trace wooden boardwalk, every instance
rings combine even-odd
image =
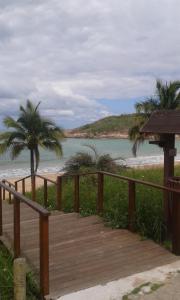
[[[50,273],[50,293],[53,297],[62,295],[99,284],[104,284],[108,282],[140,272],[149,270],[155,267],[173,262],[178,258],[160,246],[149,240],[142,241],[138,235],[125,230],[113,229],[105,227],[100,217],[94,216],[81,218],[77,213],[66,214],[58,212],[51,215],[49,219],[49,227]],[[38,214],[26,205],[21,203],[21,244],[22,254],[26,256],[29,264],[38,274],[39,268],[39,223]],[[13,205],[10,205],[3,201],[3,229],[6,242],[12,244],[13,218]]]

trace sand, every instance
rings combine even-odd
[[[54,181],[56,181],[58,175],[60,175],[60,173],[45,173],[40,175],[46,178],[50,179]],[[31,178],[27,178],[25,181],[26,192],[31,191]],[[36,188],[38,188],[42,186],[43,186],[44,182],[42,178],[36,177]],[[22,178],[23,177],[18,177],[14,178],[9,178],[8,181],[14,184],[15,182],[16,181]],[[22,192],[22,182],[19,182],[18,185],[18,192]],[[49,184],[51,184],[50,182]]]

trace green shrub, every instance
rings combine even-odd
[[[0,242],[0,299],[5,300],[13,299],[13,258],[9,251],[7,249],[3,244],[4,243]],[[32,274],[33,273],[28,273],[27,276],[27,300],[36,300],[41,299],[39,290]]]

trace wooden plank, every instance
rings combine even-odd
[[[163,264],[167,264],[177,260],[177,257],[173,255],[163,248],[149,240],[141,241],[139,236],[126,230],[112,229],[104,226],[100,217],[96,216],[92,216],[84,218],[75,213],[67,214],[60,213],[49,217],[49,265],[50,293],[60,295],[83,288],[103,283],[139,272],[148,270]],[[41,286],[43,286],[42,293],[48,293],[45,287],[47,278],[43,275],[47,267],[42,261],[47,261],[48,251],[45,250],[47,242],[47,233],[48,229],[42,225],[45,221],[41,220],[40,229],[41,242],[39,245],[38,231],[38,213],[31,213],[32,209],[26,207],[26,204],[21,203],[21,253],[26,256],[29,264],[36,272],[39,272],[39,257],[41,260]],[[12,230],[13,226],[11,217],[13,206],[3,202],[3,208],[5,213],[4,220],[4,231],[12,241]],[[41,259],[39,253],[43,253]]]

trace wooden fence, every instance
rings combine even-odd
[[[127,177],[107,172],[100,171],[98,172],[72,174],[57,176],[57,180],[55,181],[41,175],[30,176],[17,180],[14,185],[5,180],[0,183],[0,234],[1,236],[3,231],[2,216],[2,198],[5,199],[5,190],[14,196],[14,253],[17,258],[20,254],[20,203],[21,201],[25,203],[37,212],[39,213],[40,225],[40,281],[41,291],[43,295],[47,295],[49,291],[49,255],[48,222],[49,212],[44,208],[35,202],[36,198],[36,177],[43,179],[44,197],[44,207],[48,207],[48,184],[55,185],[56,191],[55,201],[57,210],[62,210],[62,201],[63,179],[69,177],[73,178],[74,186],[73,198],[74,204],[74,211],[78,213],[80,209],[80,177],[84,176],[95,175],[97,176],[97,213],[100,214],[103,212],[104,200],[104,177],[107,176],[128,182],[128,229],[133,232],[135,231],[136,201],[136,185],[142,185],[154,188],[173,195],[172,199],[173,203],[172,207],[173,209],[172,243],[172,252],[177,255],[180,255],[180,189],[168,186],[164,186],[157,184]],[[26,179],[31,178],[32,182],[32,201],[24,196],[26,192]],[[22,194],[18,193],[20,183],[22,186]]]
[[[21,253],[21,244],[20,233],[21,229],[20,222],[20,202],[24,203],[35,211],[39,214],[39,242],[40,248],[39,246],[40,258],[40,287],[42,296],[49,294],[49,232],[49,215],[50,215],[49,211],[42,207],[42,206],[21,194],[17,192],[14,188],[10,187],[8,182],[2,181],[0,184],[0,236],[4,235],[3,234],[3,210],[2,199],[5,191],[6,191],[13,196],[13,214],[14,248],[14,257],[16,258],[20,257]]]
[[[136,185],[142,185],[160,190],[164,193],[171,193],[172,203],[173,216],[172,223],[172,250],[174,254],[180,255],[180,189],[178,189],[177,185],[173,186],[165,186],[145,181],[127,177],[103,171],[93,172],[76,174],[72,174],[57,176],[56,182],[41,175],[37,175],[33,176],[32,181],[32,200],[36,200],[36,177],[40,177],[43,181],[44,191],[44,207],[48,207],[48,184],[54,184],[56,188],[56,207],[58,210],[62,210],[62,197],[63,183],[63,179],[68,177],[72,177],[74,182],[74,194],[73,192],[74,210],[75,212],[79,212],[80,208],[80,177],[92,175],[96,175],[98,184],[97,185],[97,213],[99,214],[103,212],[104,196],[104,177],[108,176],[122,180],[128,182],[128,226],[129,230],[133,232],[135,229],[136,202]],[[31,176],[28,176],[15,182],[16,189],[19,182],[22,184],[22,190],[25,194],[25,180]]]

